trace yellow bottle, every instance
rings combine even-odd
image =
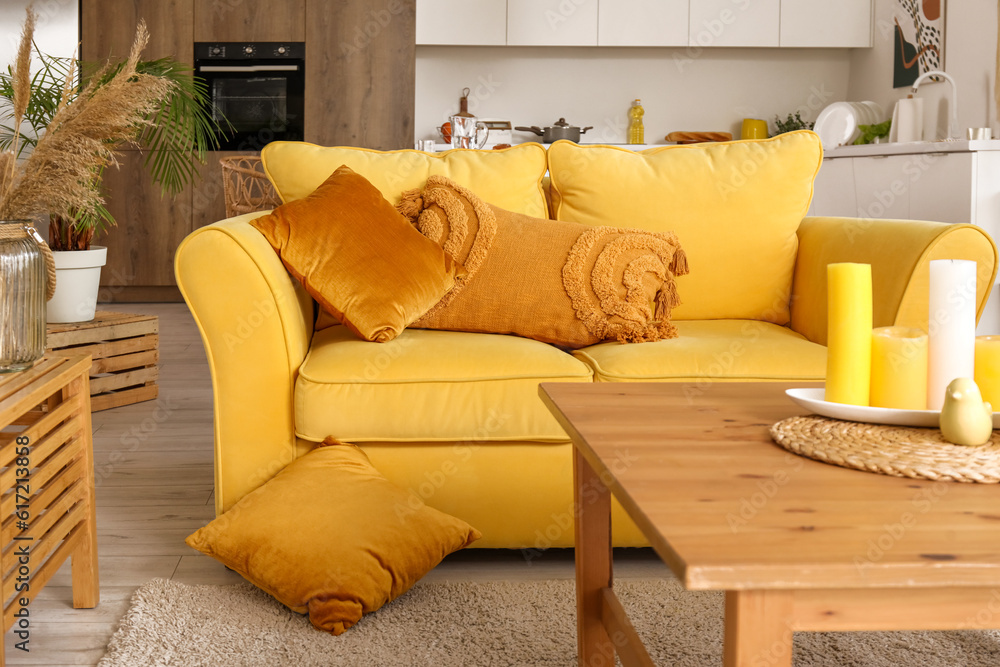
[[[644,110],[641,104],[641,100],[637,98],[633,101],[629,111],[628,140],[627,144],[644,144],[644,131],[643,120]]]

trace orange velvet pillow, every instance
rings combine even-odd
[[[434,243],[415,230],[369,181],[346,166],[341,166],[306,198],[284,204],[268,214],[251,222],[267,239],[291,274],[299,280],[320,306],[365,340],[379,342],[391,341],[408,325],[431,308],[453,287],[456,274],[464,271]]]
[[[397,487],[376,470],[361,448],[327,439],[323,445],[300,457],[216,519],[186,538],[186,544],[225,564],[299,614],[308,613],[313,626],[339,636],[363,617],[404,593],[449,554],[463,548],[482,536],[477,530],[461,520],[427,506],[414,492]]]

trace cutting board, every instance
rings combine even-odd
[[[733,137],[731,133],[727,132],[671,132],[665,136],[666,141],[682,144],[687,144],[707,142],[731,141]]]

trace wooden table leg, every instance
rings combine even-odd
[[[792,667],[793,634],[791,620],[793,602],[792,593],[785,591],[727,591],[725,601],[724,667]]]
[[[71,556],[72,591],[74,608],[92,608],[98,605],[100,596],[96,528],[96,515],[93,438],[90,398],[89,378],[86,373],[69,383],[64,395],[67,400],[77,401],[80,409],[80,421],[81,427],[80,442],[84,463],[87,508],[85,518],[81,526],[83,533],[80,543]]]
[[[575,556],[578,630],[578,664],[587,667],[613,667],[615,660],[614,647],[602,622],[603,589],[612,587],[611,506],[611,494],[583,456],[574,447],[574,506],[576,510],[575,535]]]

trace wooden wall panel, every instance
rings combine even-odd
[[[111,286],[129,285],[152,286],[167,286],[175,284],[173,272],[173,256],[179,244],[191,230],[192,210],[192,197],[190,188],[175,197],[161,196],[159,187],[153,184],[147,170],[142,164],[145,155],[135,150],[121,151],[119,169],[111,168],[105,172],[104,181],[108,209],[116,219],[118,225],[95,242],[108,247],[108,260],[101,279],[102,285]]]
[[[195,0],[194,5],[195,32],[194,41],[202,42],[213,41],[225,42],[256,41],[269,42],[284,41],[301,42],[305,40],[305,19],[306,15],[305,0],[208,0]]]
[[[104,0],[81,0],[81,51],[83,60],[102,60],[110,56],[125,57],[129,53],[138,21],[144,19],[150,34],[149,44],[143,53],[143,59],[154,59],[171,55],[184,63],[193,64],[194,19],[191,0],[133,0],[129,2],[108,2]]]
[[[386,150],[413,147],[415,90],[415,0],[374,0],[368,3],[358,1],[330,3],[324,0],[307,0],[306,27],[306,69],[305,140],[323,145],[346,145]]]

